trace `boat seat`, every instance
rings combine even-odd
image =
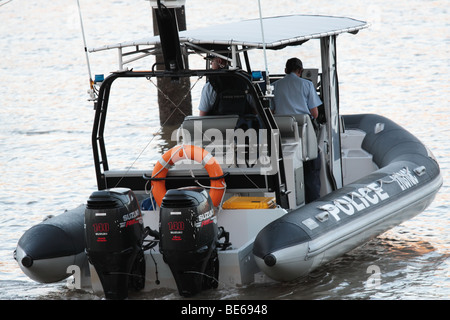
[[[274,118],[277,124],[282,139],[284,140],[289,139],[293,139],[296,141],[300,140],[299,139],[299,133],[298,131],[296,119],[292,116],[288,115],[274,115]]]
[[[289,121],[284,118],[293,118],[296,122],[298,131],[298,135],[301,140],[302,146],[302,160],[306,161],[314,159],[318,157],[318,148],[317,137],[309,115],[305,114],[294,114],[292,115],[275,115],[275,119],[279,127],[281,136],[283,137],[283,131],[285,135],[290,134],[288,130],[289,126],[286,126],[286,121]]]
[[[228,144],[226,130],[230,129],[234,130],[238,121],[239,117],[238,115],[221,115],[215,116],[186,116],[177,134],[178,138],[183,138],[183,143],[189,143],[196,144],[201,146],[210,144],[212,142],[223,145]],[[220,138],[220,141],[216,140]]]

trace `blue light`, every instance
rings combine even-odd
[[[102,74],[97,74],[99,75],[95,75],[95,76],[94,82],[96,83],[105,81],[104,80],[104,75]]]

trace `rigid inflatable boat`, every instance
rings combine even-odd
[[[179,32],[173,16],[175,8],[168,8],[159,2],[154,11],[162,34],[151,38],[88,49],[90,53],[113,49],[119,52],[119,69],[105,78],[98,77],[92,92],[95,99],[95,115],[92,136],[92,144],[98,187],[83,205],[32,227],[20,238],[15,254],[19,266],[30,278],[43,283],[60,281],[74,274],[73,286],[98,293],[109,299],[127,299],[129,289],[148,291],[157,288],[174,288],[183,296],[192,296],[203,290],[268,281],[289,281],[303,276],[320,266],[423,211],[432,202],[442,183],[439,167],[429,150],[414,136],[388,119],[374,114],[340,115],[336,63],[336,40],[339,33],[356,33],[368,25],[364,22],[348,18],[298,15],[250,20],[199,30]],[[109,103],[113,82],[131,79],[145,81],[170,80],[175,89],[166,93],[162,87],[158,89],[166,99],[172,100],[184,78],[198,80],[204,77],[226,79],[227,83],[239,84],[242,91],[222,92],[220,96],[232,111],[204,117],[187,115],[171,136],[172,146],[164,147],[158,160],[141,169],[129,166],[123,169],[111,168],[106,149],[105,129],[108,109],[118,107]],[[278,115],[271,112],[271,85],[283,76],[251,69],[248,50],[279,50],[289,46],[301,46],[311,40],[320,40],[321,68],[305,70],[302,76],[312,81],[323,103],[320,120],[316,126],[309,115]],[[321,197],[306,204],[304,163],[320,158]],[[187,56],[217,56],[227,60],[230,68],[219,70],[192,70],[187,67]],[[151,55],[163,53],[164,70],[135,70],[124,66]],[[244,113],[243,101],[253,101],[253,113]],[[261,41],[261,24],[264,24],[264,41]],[[123,108],[138,108],[127,104]]]

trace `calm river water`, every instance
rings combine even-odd
[[[423,213],[314,272],[306,279],[288,284],[252,285],[241,288],[228,288],[204,294],[198,298],[229,299],[382,299],[390,300],[427,299],[445,300],[450,298],[450,215],[450,141],[449,98],[450,50],[449,1],[445,0],[361,1],[261,0],[263,16],[272,16],[297,13],[347,16],[370,22],[371,28],[361,31],[357,36],[346,34],[338,37],[339,75],[342,113],[362,112],[383,114],[400,124],[417,136],[431,149],[441,166],[444,184],[432,205]],[[55,215],[84,203],[96,186],[90,141],[93,116],[92,104],[87,101],[88,75],[75,0],[49,1],[31,1],[13,0],[0,7],[0,293],[0,299],[100,299],[92,294],[67,289],[66,282],[44,285],[33,282],[22,273],[12,256],[17,242],[26,230],[50,214]],[[143,0],[86,1],[81,2],[88,47],[142,38],[153,33],[149,3]],[[192,29],[209,25],[258,17],[258,1],[226,1],[186,0],[188,28]],[[269,69],[273,74],[282,72],[286,58],[293,56],[302,58],[306,67],[315,67],[317,58],[301,47],[285,52],[269,53]],[[117,69],[115,52],[89,55],[93,73],[106,73]],[[121,125],[131,127],[129,136],[116,137],[122,142],[139,141],[132,129],[140,114],[124,112]],[[175,291],[159,291],[133,296],[138,299],[179,299]],[[375,287],[367,286],[369,266],[377,266],[381,273],[381,282]],[[200,84],[193,92],[193,106],[197,108]],[[156,132],[158,121],[156,117],[146,127]],[[126,101],[138,98],[125,90],[122,99]],[[149,103],[149,113],[157,114],[155,104]],[[263,68],[262,52],[254,60]],[[152,147],[145,150],[152,159]],[[118,152],[113,145],[111,152]]]

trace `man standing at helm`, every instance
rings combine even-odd
[[[322,103],[311,81],[301,78],[303,70],[303,65],[301,60],[297,58],[292,58],[287,60],[285,70],[286,76],[274,83],[274,96],[273,101],[274,113],[277,115],[285,115],[306,114],[310,115],[315,120],[319,115],[318,108]],[[317,158],[309,161],[304,161],[305,199],[306,203],[312,202],[320,197],[320,152]]]
[[[285,70],[286,76],[274,83],[274,113],[278,115],[308,114],[316,119],[318,116],[318,108],[322,103],[311,81],[301,78],[303,70],[303,65],[301,60],[297,58],[292,58],[287,60]]]

